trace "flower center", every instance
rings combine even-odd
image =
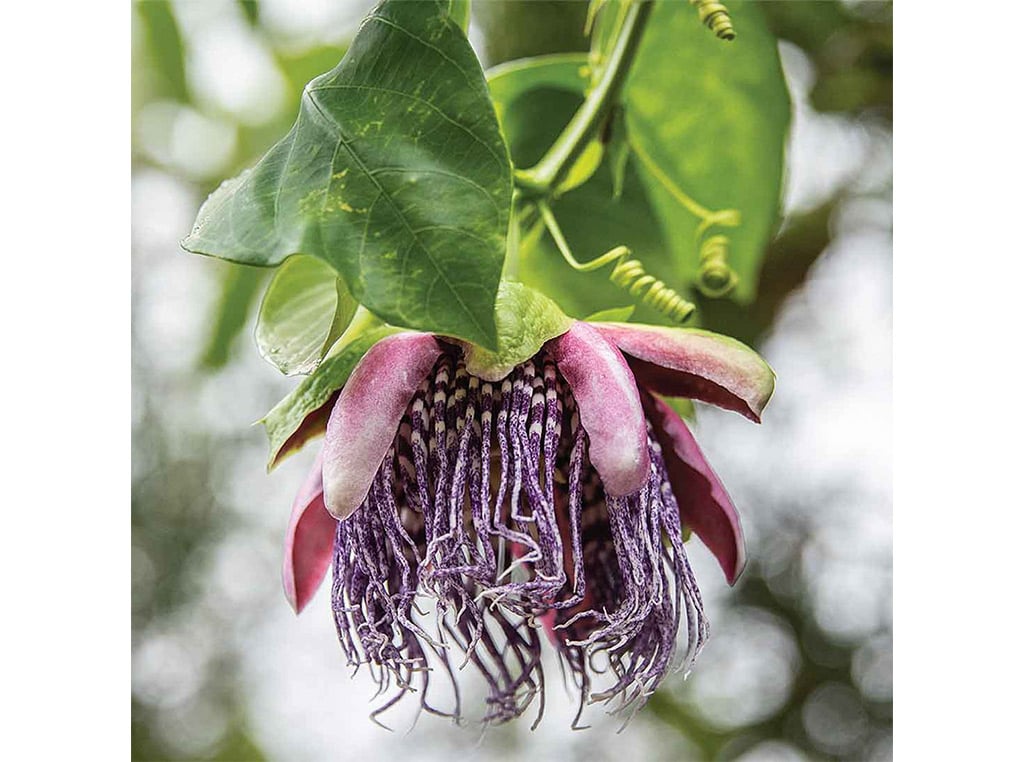
[[[433,712],[460,715],[459,690],[452,667],[471,662],[484,677],[489,688],[487,723],[504,721],[520,715],[543,689],[540,626],[545,628],[580,689],[580,703],[622,697],[624,706],[641,705],[672,666],[680,617],[687,616],[686,666],[695,658],[708,633],[701,598],[684,552],[678,509],[656,440],[648,433],[651,469],[647,483],[635,494],[619,498],[606,496],[599,475],[587,457],[588,440],[573,395],[551,359],[542,351],[494,384],[470,374],[455,351],[443,355],[413,398],[362,507],[337,527],[332,598],[340,641],[351,664],[376,664],[382,691],[394,680],[398,691],[376,714],[392,706],[419,681],[421,706]],[[456,705],[448,712],[433,707],[427,694],[429,671],[438,669],[452,678]],[[433,625],[417,606],[417,595],[436,601]],[[610,684],[597,694],[590,690],[594,675],[607,672]]]

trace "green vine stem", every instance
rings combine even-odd
[[[630,6],[600,79],[563,131],[536,165],[530,169],[515,171],[515,181],[525,197],[548,197],[565,177],[588,144],[601,130],[608,116],[617,103],[638,49],[653,7],[653,0],[636,0]]]

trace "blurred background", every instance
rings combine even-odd
[[[772,2],[761,5],[779,43],[794,110],[787,160],[784,220],[763,266],[757,303],[743,309],[726,300],[702,303],[703,324],[754,344],[778,372],[777,392],[761,427],[717,410],[700,408],[697,437],[743,513],[750,563],[738,586],[728,589],[711,555],[696,541],[687,546],[712,619],[712,638],[690,678],[673,675],[627,728],[593,710],[588,731],[568,731],[576,699],[562,688],[552,663],[547,717],[535,732],[527,720],[483,732],[425,715],[408,735],[409,717],[396,713],[391,733],[368,721],[373,686],[365,673],[351,677],[335,639],[327,595],[322,594],[296,619],[280,590],[281,545],[292,499],[312,460],[312,448],[265,475],[266,442],[255,421],[294,385],[260,358],[250,338],[256,304],[269,273],[183,254],[178,247],[203,199],[219,182],[249,165],[291,126],[305,82],[336,64],[371,3],[361,0],[187,0],[171,3],[147,0],[132,5],[133,263],[132,749],[135,760],[237,760],[434,759],[701,760],[891,759],[892,750],[892,16],[889,2]],[[476,1],[470,38],[485,63],[587,45],[580,32],[586,3]]]

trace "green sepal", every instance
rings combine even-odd
[[[499,351],[493,352],[482,347],[461,341],[457,342],[463,349],[467,372],[491,382],[500,380],[510,373],[515,366],[534,356],[547,341],[568,331],[574,321],[560,310],[555,303],[542,294],[518,282],[503,281],[499,286],[495,317],[498,330]]]
[[[327,350],[344,330],[358,305],[332,267],[318,259],[298,254],[290,258],[277,270],[263,298],[258,315],[254,336],[261,355],[286,375],[310,373],[317,365]]]
[[[583,320],[586,322],[627,322],[632,316],[636,309],[636,305],[629,305],[624,307],[611,308],[592,313]]]

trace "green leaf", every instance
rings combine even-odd
[[[266,430],[270,445],[269,471],[288,455],[299,449],[309,440],[323,433],[330,412],[328,404],[336,392],[343,387],[355,367],[366,352],[381,339],[401,330],[390,326],[380,326],[358,335],[326,359],[287,396],[278,403],[261,421]]]
[[[675,254],[677,278],[691,284],[699,273],[697,233],[698,220],[681,201],[678,190],[710,210],[738,209],[742,218],[739,227],[715,227],[711,232],[730,236],[729,264],[740,278],[734,296],[744,304],[754,298],[760,264],[778,215],[783,164],[783,149],[791,110],[774,37],[769,32],[755,3],[734,0],[728,4],[738,38],[727,45],[694,21],[694,9],[685,3],[657,3],[626,89],[628,135],[654,208]]]
[[[468,31],[471,14],[471,0],[450,0],[450,14],[452,18],[458,25],[464,33]]]
[[[521,59],[490,68],[487,72],[487,80],[498,118],[504,126],[506,110],[518,97],[534,89],[545,88],[563,89],[572,92],[584,92],[590,84],[590,71],[587,53],[560,53]]]
[[[298,255],[288,259],[275,274],[261,304],[255,331],[256,342],[263,357],[287,375],[310,372],[315,368],[332,342],[352,317],[357,304],[342,284],[339,289],[337,274],[329,265],[313,257]]]
[[[573,322],[549,299],[539,292],[520,283],[503,281],[500,286],[497,300],[496,319],[498,328],[499,350],[494,352],[472,345],[463,345],[466,368],[469,373],[490,381],[497,381],[508,375],[516,365],[524,362],[536,354],[547,341],[568,331]]]
[[[504,255],[511,201],[511,167],[479,64],[461,29],[449,16],[447,1],[405,2],[386,0],[365,21],[340,65],[307,85],[295,126],[253,169],[222,185],[203,205],[191,235],[182,244],[186,250],[251,264],[277,265],[296,252],[318,257],[341,273],[354,297],[388,323],[454,336],[495,348],[494,304]]]

